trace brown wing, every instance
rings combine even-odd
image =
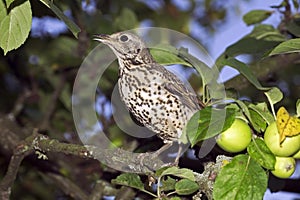
[[[175,75],[167,70],[165,72],[168,80],[164,85],[166,89],[167,90],[171,93],[177,96],[178,96],[182,103],[191,109],[196,111],[200,109],[200,103],[198,98],[194,91],[192,90],[191,86],[186,84],[182,81]]]
[[[200,109],[200,106],[199,101],[196,95],[192,93],[195,93],[190,91],[181,83],[178,83],[178,81],[175,85],[173,82],[169,82],[165,84],[165,88],[171,93],[177,96],[178,96],[182,103],[191,109],[191,110],[195,110],[195,111]]]

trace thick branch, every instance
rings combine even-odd
[[[73,144],[62,143],[57,140],[47,138],[42,135],[38,135],[35,139],[35,143],[34,148],[42,152],[55,152],[78,156],[78,157],[96,159],[108,166],[113,166],[113,168],[122,171],[126,171],[134,173],[138,173],[143,174],[150,173],[157,169],[161,168],[165,164],[158,158],[152,158],[150,153],[144,153],[136,154],[129,151],[126,151],[119,148],[115,149],[104,149],[100,147],[92,146],[85,146]],[[152,159],[146,159],[150,157]]]

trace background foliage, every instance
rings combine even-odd
[[[0,46],[2,50],[0,60],[0,119],[1,139],[0,176],[4,176],[13,151],[18,151],[18,141],[31,135],[35,128],[50,138],[66,143],[81,144],[74,127],[71,110],[71,96],[74,78],[84,58],[98,43],[91,40],[93,33],[111,33],[143,26],[157,26],[176,30],[191,36],[209,48],[207,37],[218,36],[214,34],[222,29],[227,22],[230,13],[239,11],[239,0],[234,4],[226,4],[222,1],[216,0],[195,1],[191,0],[183,1],[184,7],[180,6],[174,1],[134,1],[94,0],[86,1],[50,1],[46,0],[34,1],[22,1],[0,0]],[[226,65],[236,69],[245,76],[238,76],[225,83],[226,89],[235,94],[234,98],[258,102],[268,102],[263,91],[257,92],[263,87],[278,86],[285,96],[276,108],[283,104],[291,112],[296,113],[295,104],[300,92],[300,73],[299,62],[300,40],[299,6],[297,2],[286,0],[277,5],[271,5],[269,10],[254,10],[240,17],[248,25],[253,27],[252,31],[233,44],[227,47],[223,54],[215,61],[221,70]],[[109,183],[121,173],[103,166],[97,161],[59,153],[47,153],[48,160],[43,160],[43,151],[40,156],[32,153],[25,157],[20,167],[12,189],[11,199],[87,199],[89,194],[98,191],[98,195],[114,195],[118,198],[125,193],[130,200],[137,193],[130,188],[126,187],[118,188]],[[156,137],[141,141],[122,134],[110,116],[106,117],[105,112],[98,112],[105,130],[110,133],[109,137],[117,144],[128,149],[144,146],[151,149],[162,144]],[[108,69],[99,86],[99,107],[104,111],[114,85],[117,80],[117,66]],[[278,180],[271,176],[268,186],[275,191],[279,190],[294,191],[296,182],[292,180]],[[189,160],[183,157],[179,165],[200,173],[203,169],[203,160]],[[274,14],[280,15],[280,23],[276,25],[263,23],[265,19]],[[190,80],[194,88],[199,89],[198,79],[191,75]],[[240,55],[248,55],[247,63],[240,61]],[[184,184],[191,179],[182,179],[181,185],[177,186],[178,192]],[[141,198],[147,198],[149,194],[138,194]],[[215,154],[225,153],[217,149]],[[94,190],[97,186],[103,190]],[[272,185],[283,185],[276,188]],[[248,158],[240,156],[244,161]],[[67,26],[61,25],[62,20]],[[46,25],[49,20],[52,25]],[[199,34],[199,28],[203,34]],[[260,81],[259,86],[256,79]]]

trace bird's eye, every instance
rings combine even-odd
[[[128,40],[128,36],[124,35],[123,34],[120,38],[120,39],[122,42],[126,42]]]

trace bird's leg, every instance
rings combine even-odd
[[[180,157],[181,156],[182,148],[182,147],[179,143],[179,146],[176,158],[175,157],[174,165],[177,166],[178,166]]]
[[[142,165],[144,165],[144,160],[146,157],[152,159],[157,158],[159,155],[172,146],[172,142],[164,144],[161,148],[155,151],[150,153],[146,153],[142,154],[139,156],[140,160],[140,165],[144,166]],[[168,166],[170,166],[169,162],[167,165]]]
[[[153,154],[153,156],[157,157],[158,156],[163,152],[172,146],[173,143],[171,142],[164,144],[160,149],[156,150]]]
[[[156,151],[151,155],[153,157],[157,157],[158,156],[173,145],[173,142],[169,143],[167,143],[161,147],[161,148]],[[175,160],[173,163],[169,163],[167,164],[168,166],[171,165],[178,166],[180,157],[183,149],[181,145],[179,143],[179,146]]]

